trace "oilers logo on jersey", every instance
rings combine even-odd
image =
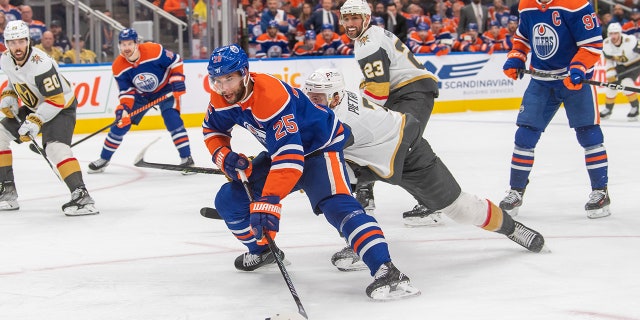
[[[245,121],[243,125],[260,143],[265,144],[266,144],[266,134],[264,130],[260,130],[256,128],[251,124]]]
[[[559,45],[559,38],[557,33],[555,29],[545,23],[539,23],[533,26],[533,37],[532,41],[533,45],[532,47],[539,59],[546,60],[554,56],[558,49]]]
[[[152,92],[156,90],[159,84],[157,76],[152,73],[140,73],[133,79],[133,83],[136,88],[143,92]]]

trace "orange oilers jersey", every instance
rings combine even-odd
[[[272,76],[267,74],[250,72],[250,76],[254,84],[252,92],[243,100],[231,105],[220,95],[215,92],[211,93],[210,104],[207,110],[203,124],[204,142],[212,155],[220,146],[229,146],[234,125],[239,125],[249,131],[267,150],[271,158],[271,167],[263,191],[263,196],[277,195],[282,199],[293,189],[303,172],[305,156],[317,151],[341,151],[345,142],[345,135],[349,133],[331,110],[325,107],[313,104],[305,94]]]
[[[134,62],[129,61],[120,54],[112,64],[112,70],[119,89],[120,103],[126,104],[131,108],[136,97],[141,96],[151,101],[171,91],[171,85],[168,85],[170,78],[176,78],[184,80],[183,62],[179,55],[163,48],[160,44],[149,42],[137,45],[140,55],[138,60]]]
[[[542,3],[535,0],[522,0],[519,5],[520,18],[519,25],[513,40],[513,49],[526,53],[531,52],[531,67],[536,70],[557,74],[566,74],[570,65],[581,64],[587,69],[587,78],[591,78],[594,64],[600,59],[602,48],[602,31],[599,20],[588,0],[553,0],[547,3]],[[546,78],[532,77],[537,80],[560,83],[563,81]]]

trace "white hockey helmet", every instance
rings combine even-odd
[[[371,9],[368,4],[365,0],[348,0],[341,6],[340,11],[341,15],[352,14],[359,14],[363,15],[363,20],[365,15],[371,15]]]
[[[611,33],[620,33],[622,32],[622,28],[620,24],[616,22],[612,23],[610,23],[607,29],[607,33],[608,37]]]
[[[8,22],[4,30],[4,37],[5,41],[9,40],[13,40],[25,38],[29,40],[30,35],[29,25],[25,22],[21,20],[14,20]]]
[[[344,90],[345,86],[344,80],[342,75],[336,68],[320,68],[314,72],[305,80],[304,87],[304,93],[321,93],[326,94],[328,105],[336,94],[339,96],[338,101],[341,101],[345,94]]]

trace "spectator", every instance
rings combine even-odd
[[[266,0],[267,8],[262,12],[261,19],[261,24],[262,32],[265,33],[269,27],[272,20],[276,21],[277,25],[278,31],[284,35],[286,35],[291,32],[295,32],[295,29],[289,23],[287,13],[283,10],[279,8],[283,5],[281,0]]]
[[[257,42],[260,46],[260,48],[256,53],[256,58],[286,58],[290,56],[287,37],[279,31],[279,23],[275,20],[271,20],[268,24],[267,32],[261,35],[257,38]]]
[[[63,63],[63,53],[59,48],[54,46],[54,34],[50,31],[45,31],[42,35],[41,43],[35,46],[35,47],[40,49],[46,53],[54,60],[58,63]]]
[[[53,33],[55,41],[54,42],[54,46],[58,47],[63,52],[64,52],[70,49],[69,39],[67,37],[63,32],[62,29],[61,24],[59,20],[53,20],[51,23],[50,27],[50,31]]]
[[[349,55],[353,54],[353,49],[349,48],[334,31],[332,24],[324,24],[321,29],[321,33],[316,37],[316,49],[320,55]]]
[[[386,6],[386,15],[384,16],[386,29],[394,34],[404,43],[407,39],[407,29],[408,31],[407,21],[405,17],[398,13],[395,3],[388,3]]]
[[[458,24],[457,31],[458,35],[461,35],[465,31],[464,29],[471,23],[475,23],[478,27],[478,32],[481,33],[486,29],[486,25],[489,18],[488,12],[488,8],[480,3],[480,0],[473,0],[472,3],[465,6],[460,10],[460,19]]]
[[[444,23],[442,17],[439,15],[433,15],[431,18],[432,21],[430,33],[432,34],[433,40],[431,47],[431,52],[439,56],[448,54],[450,52],[454,42],[454,38],[452,34],[455,33],[454,28],[449,25]]]
[[[431,44],[434,40],[432,35],[430,37],[430,28],[428,24],[424,23],[419,23],[416,28],[417,29],[409,34],[406,44],[413,53],[431,53]]]
[[[97,63],[97,57],[96,53],[88,49],[84,49],[85,42],[83,38],[78,35],[74,36],[74,41],[71,42],[71,48],[64,53],[63,58],[63,62],[67,64],[82,64]],[[79,58],[77,60],[75,47],[76,43],[75,39],[78,40],[79,49],[80,53]]]
[[[102,23],[101,25],[102,47],[102,51],[108,55],[112,55],[113,53],[113,29],[109,27],[106,23]],[[110,17],[112,16],[110,11],[106,9],[103,13],[107,16]]]
[[[373,16],[375,16],[384,17],[386,14],[386,10],[385,3],[381,1],[377,1],[374,5]]]
[[[614,23],[616,22],[620,24],[620,25],[624,25],[628,20],[625,15],[625,14],[624,10],[620,4],[615,4],[613,8],[612,18],[610,22],[610,23]]]
[[[464,52],[479,52],[482,48],[483,42],[478,35],[478,25],[475,23],[469,23],[467,28],[467,32],[460,35],[456,41],[453,46],[453,51]]]
[[[513,47],[513,37],[514,37],[518,27],[519,21],[519,20],[518,16],[512,15],[510,15],[507,27],[506,39],[507,46],[510,51]]]
[[[630,20],[622,26],[622,30],[624,34],[631,35],[635,36],[636,38],[640,39],[640,10],[637,8],[632,8],[630,16]],[[607,28],[603,28],[604,31]]]
[[[22,16],[20,10],[16,7],[10,4],[8,0],[0,0],[0,12],[4,12],[7,21],[21,20]]]
[[[248,35],[248,49],[247,53],[251,58],[255,57],[256,53],[260,48],[260,44],[258,44],[257,39],[263,33],[261,27],[261,20],[259,15],[259,11],[256,10],[254,6],[248,6],[245,11],[246,13],[247,21],[246,23]]]
[[[162,9],[166,11],[176,17],[186,22],[187,18],[186,12],[188,7],[188,0],[164,0],[164,2],[160,1],[154,1],[155,6],[160,6],[162,3]]]
[[[307,29],[306,30],[305,24],[311,17],[313,10],[311,3],[305,1],[302,5],[300,14],[298,16],[299,23],[297,27],[297,34],[301,33],[303,38],[306,33]],[[305,39],[298,39],[299,41],[303,41]]]
[[[293,56],[307,56],[318,55],[318,53],[315,49],[316,39],[316,33],[312,30],[307,30],[304,37],[304,40],[296,43],[293,49]]]
[[[493,6],[489,7],[488,11],[491,21],[496,21],[500,23],[501,27],[506,28],[509,20],[510,12],[509,7],[505,6],[503,0],[493,0]]]
[[[31,40],[33,44],[39,44],[41,41],[42,35],[47,29],[46,25],[41,21],[33,19],[33,12],[31,7],[27,5],[23,5],[21,8],[22,20],[29,25],[30,35]]]
[[[7,49],[4,43],[4,30],[7,24],[6,16],[5,16],[4,12],[0,11],[0,52],[3,52],[7,50]]]
[[[482,52],[486,52],[490,54],[494,52],[504,51],[508,51],[509,47],[506,36],[507,30],[501,26],[500,22],[493,20],[490,22],[490,26],[487,31],[483,33],[482,38],[484,43],[481,49]]]
[[[313,30],[318,34],[321,34],[323,25],[328,24],[332,26],[334,31],[339,29],[339,24],[338,17],[332,10],[333,4],[333,0],[319,0],[322,8],[317,10],[313,12],[311,16],[304,25],[306,30]]]

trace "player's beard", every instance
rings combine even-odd
[[[226,92],[220,93],[228,104],[234,104],[238,102],[245,97],[245,95],[247,88],[243,83],[238,91],[237,89],[236,92]]]

